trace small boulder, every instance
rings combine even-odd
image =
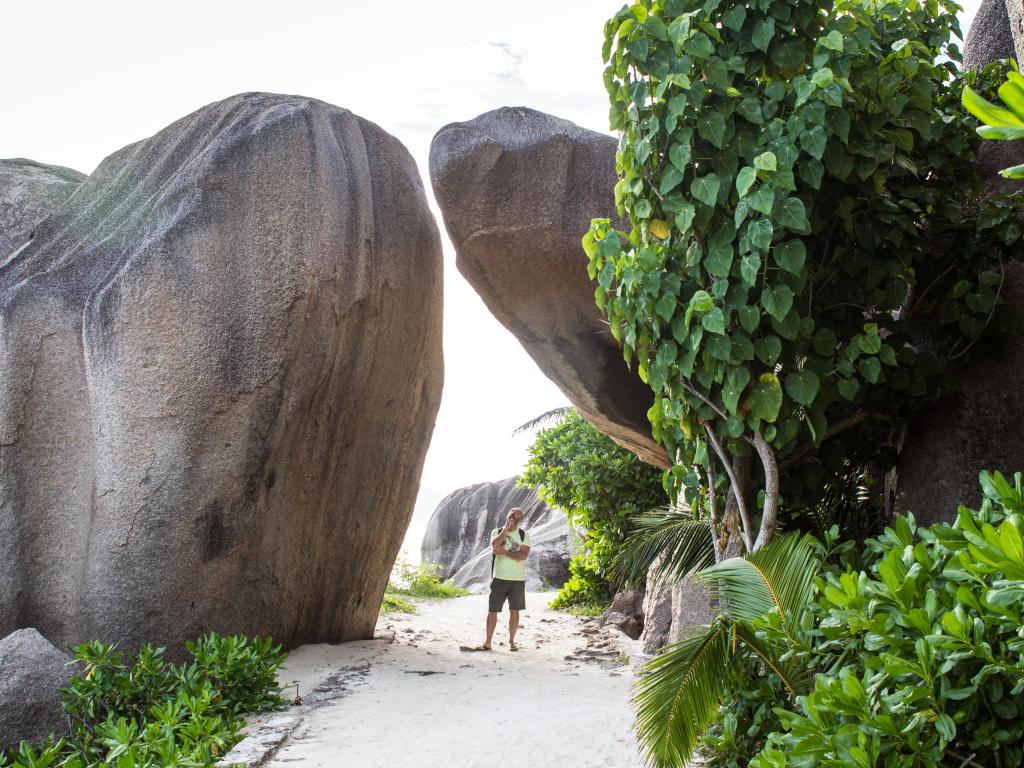
[[[32,627],[13,632],[0,641],[0,751],[16,746],[22,741],[38,742],[53,734],[67,733],[68,724],[61,705],[61,689],[67,686],[73,671],[67,664],[71,657],[58,649]]]
[[[612,626],[618,629],[632,639],[636,640],[640,638],[644,627],[644,602],[645,590],[634,589],[617,593],[614,597],[611,605],[601,617],[601,624],[606,627]]]

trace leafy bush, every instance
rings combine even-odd
[[[1024,759],[1024,493],[1020,473],[1012,487],[999,473],[980,474],[984,499],[979,511],[960,506],[957,522],[916,529],[912,516],[896,518],[894,525],[859,551],[851,541],[831,548],[825,562],[815,569],[812,540],[782,537],[758,552],[713,566],[702,573],[725,610],[716,623],[653,660],[640,684],[638,727],[656,765],[681,764],[699,743],[704,749],[710,766],[778,768],[971,765],[1020,765]]]
[[[93,641],[73,648],[73,661],[80,667],[64,692],[63,707],[71,725],[72,735],[36,746],[25,743],[9,758],[0,755],[0,766],[14,768],[92,768],[96,766],[209,766],[241,739],[242,713],[282,708],[286,703],[276,682],[277,671],[286,656],[269,638],[250,640],[242,636],[222,636],[212,633],[186,646],[193,660],[181,665],[166,663],[164,649],[145,644],[134,657],[128,657],[115,646]]]
[[[386,590],[386,594],[425,598],[450,598],[468,595],[469,591],[457,585],[451,580],[441,581],[440,576],[442,568],[438,563],[425,562],[415,565],[399,560],[393,570],[393,576]]]
[[[583,533],[580,551],[570,562],[571,577],[551,604],[556,607],[607,602],[611,597],[610,586],[616,579],[613,563],[615,552],[629,533],[631,516],[666,503],[661,471],[647,464],[597,430],[573,410],[567,413],[558,424],[538,433],[530,450],[530,458],[518,484],[525,487],[539,487],[539,494],[549,505],[564,510],[571,526]]]
[[[813,509],[824,477],[860,477],[871,464],[888,460],[901,432],[900,419],[946,387],[986,329],[1000,323],[1004,266],[1015,254],[1021,231],[1014,209],[999,198],[977,199],[976,137],[959,109],[956,3],[843,0],[637,0],[608,20],[603,53],[612,127],[620,132],[616,200],[632,223],[629,234],[613,230],[608,220],[595,220],[584,242],[598,305],[607,313],[611,332],[657,395],[650,416],[655,435],[678,460],[672,478],[711,523],[715,541],[739,537],[748,552],[770,541],[787,509]],[[874,449],[866,463],[850,467],[848,456],[862,457],[864,446]]]
[[[381,613],[415,613],[416,609],[415,604],[410,601],[386,591],[381,606]]]

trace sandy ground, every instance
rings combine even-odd
[[[638,646],[615,630],[606,631],[545,607],[553,593],[529,594],[519,633],[520,652],[511,653],[507,644],[507,612],[500,617],[494,652],[460,653],[458,645],[482,642],[487,597],[479,595],[440,601],[418,601],[418,613],[383,615],[377,626],[382,639],[333,645],[304,646],[292,652],[281,673],[282,684],[296,683],[305,704],[315,706],[267,765],[279,768],[329,766],[408,768],[599,767],[636,768],[642,765],[631,729],[630,689],[635,675],[624,657]]]

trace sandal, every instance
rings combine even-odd
[[[515,652],[519,650],[519,646],[515,643],[511,641],[510,640],[509,647],[509,648],[511,652]]]
[[[490,651],[493,649],[489,646],[481,644],[476,646],[465,646],[467,645],[460,646],[460,651],[465,652],[477,652]]]

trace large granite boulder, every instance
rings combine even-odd
[[[966,36],[963,53],[963,64],[968,69],[974,69],[1000,59],[1015,58],[1014,42],[1005,0],[982,0]]]
[[[422,560],[440,565],[443,579],[453,578],[461,587],[476,588],[489,583],[491,550],[489,544],[491,530],[504,524],[509,509],[518,507],[524,510],[522,527],[529,532],[533,544],[527,563],[528,586],[540,589],[542,585],[561,586],[568,578],[568,563],[574,543],[564,512],[550,507],[537,496],[535,489],[516,486],[518,477],[503,480],[477,484],[456,490],[441,500],[428,523],[421,547]]]
[[[33,628],[25,628],[10,634],[0,640],[0,750],[16,747],[21,740],[33,742],[41,741],[51,734],[67,733],[68,723],[61,705],[61,689],[67,686],[72,673],[68,664],[70,657],[54,646]]]
[[[0,160],[0,258],[4,258],[29,240],[36,224],[60,207],[87,177],[78,171],[58,166],[45,165],[31,160],[19,158]]]
[[[622,353],[594,299],[594,285],[588,277],[581,241],[593,217],[611,217],[621,229],[627,226],[616,218],[614,199],[616,139],[586,130],[564,120],[526,108],[501,108],[464,123],[448,124],[434,138],[430,153],[430,173],[434,191],[457,254],[457,267],[495,316],[515,335],[543,372],[558,385],[588,422],[651,464],[667,467],[666,451],[653,440],[647,414],[654,393],[625,364]]]
[[[92,637],[133,646],[149,640],[175,647],[208,630],[270,635],[287,645],[371,637],[384,588],[408,522],[442,389],[440,240],[413,159],[397,140],[353,113],[309,98],[246,93],[204,107],[155,135],[110,155],[14,256],[0,259],[0,634],[31,625],[62,646]]]
[[[712,602],[705,587],[689,578],[673,585],[649,578],[643,604],[644,625],[640,639],[644,654],[653,654],[663,647],[680,641],[686,637],[697,627],[710,624],[716,618]]]

